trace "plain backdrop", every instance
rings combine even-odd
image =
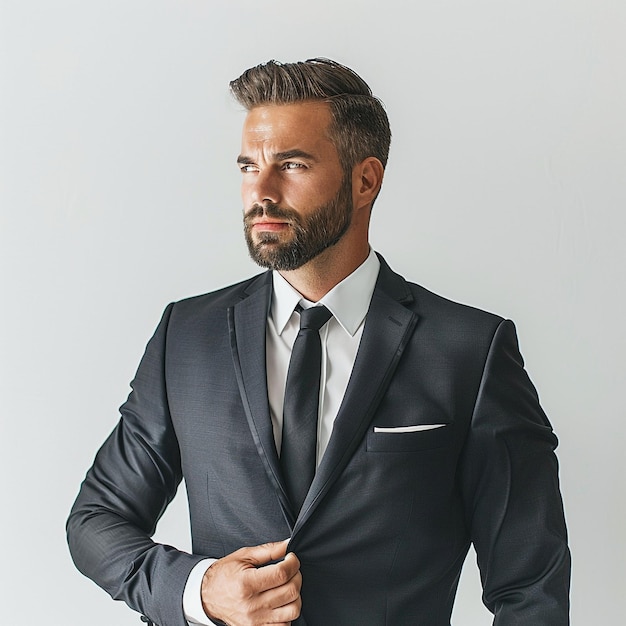
[[[73,568],[65,542],[64,521],[99,444],[113,427],[146,343],[168,302],[218,288],[257,272],[243,245],[237,158],[243,112],[229,98],[227,83],[248,67],[273,58],[286,62],[327,55],[356,69],[384,102],[392,122],[393,142],[385,183],[374,210],[371,241],[396,271],[442,295],[508,316],[516,322],[527,367],[560,439],[561,480],[573,553],[572,622],[578,626],[623,623],[625,579],[625,334],[626,4],[621,0],[486,0],[247,2],[196,0],[0,0],[0,394],[1,560],[0,623],[8,625],[96,626],[139,625],[138,616],[110,598]],[[481,604],[478,573],[472,552],[465,566],[453,619],[454,626],[481,626],[492,620]],[[189,550],[186,503],[178,496],[159,526],[157,539]]]

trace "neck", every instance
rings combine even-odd
[[[306,299],[314,302],[318,301],[334,287],[358,268],[367,258],[369,254],[369,244],[365,241],[363,246],[350,250],[349,254],[343,254],[343,250],[330,248],[325,251],[298,269],[289,271],[280,271],[281,276]]]

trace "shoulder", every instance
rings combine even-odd
[[[165,308],[156,333],[164,332],[171,337],[186,336],[190,333],[205,332],[219,332],[226,331],[228,324],[227,317],[227,311],[241,301],[259,291],[266,290],[268,299],[271,292],[271,272],[265,272],[243,281],[207,293],[189,297],[171,303]]]
[[[376,291],[383,297],[390,297],[399,302],[413,313],[416,319],[416,332],[411,336],[413,342],[435,354],[444,354],[448,357],[460,359],[463,363],[468,359],[485,359],[495,338],[499,335],[498,329],[509,329],[514,342],[516,336],[513,324],[497,314],[447,298],[403,277],[390,269],[381,256],[381,267]]]
[[[250,278],[214,291],[186,298],[170,304],[173,314],[180,316],[210,315],[212,313],[222,313],[256,291],[271,286],[271,272],[264,272]]]
[[[467,304],[450,299],[431,291],[420,285],[406,281],[414,298],[414,307],[419,316],[430,319],[435,318],[431,321],[438,320],[442,323],[460,323],[474,325],[498,326],[503,321],[503,317],[495,313]]]
[[[391,269],[382,256],[379,255],[381,266],[377,286],[378,290],[401,302],[415,313],[420,318],[434,324],[451,325],[457,324],[496,327],[504,320],[501,316],[485,310],[447,298],[405,278]]]

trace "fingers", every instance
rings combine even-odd
[[[302,578],[299,570],[286,584],[270,589],[259,594],[257,598],[258,606],[260,610],[260,614],[266,615],[267,623],[290,623],[298,618],[301,608],[301,598],[300,594],[302,582]]]
[[[264,624],[288,624],[296,619],[300,615],[301,605],[300,593],[302,582],[299,559],[292,553],[286,554],[288,540],[251,547],[242,548],[213,563],[205,573],[202,584],[201,596],[204,609],[209,618],[220,620],[232,626]],[[274,563],[275,559],[283,559]]]
[[[242,548],[236,552],[241,554],[242,557],[247,560],[256,567],[264,565],[275,560],[282,559],[286,554],[287,547],[289,539],[279,542],[267,543],[256,546]]]
[[[255,578],[255,587],[260,590],[268,590],[280,587],[286,584],[299,574],[300,562],[294,553],[288,553],[282,561],[256,569],[248,571],[248,576]]]

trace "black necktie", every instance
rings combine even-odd
[[[299,512],[315,474],[316,462],[317,427],[319,403],[321,360],[322,351],[319,330],[329,319],[332,315],[326,307],[320,306],[302,309],[298,306],[300,314],[300,329],[293,346],[287,376],[284,401],[281,455],[280,459],[288,494],[295,513]]]

